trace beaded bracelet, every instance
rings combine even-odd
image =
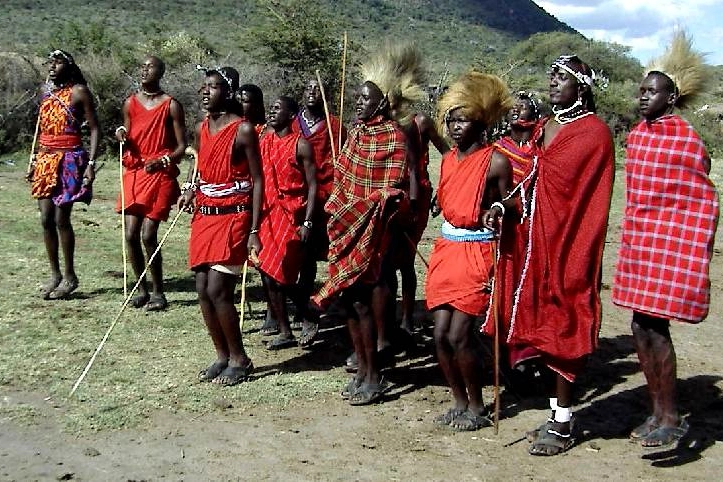
[[[504,216],[505,212],[505,206],[500,202],[495,202],[490,206],[490,210],[493,208],[498,207],[501,211],[501,215]]]
[[[165,168],[171,165],[171,160],[169,155],[164,155],[163,157],[162,155],[161,161],[164,168]]]

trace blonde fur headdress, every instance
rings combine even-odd
[[[371,82],[379,88],[389,103],[390,109],[395,120],[402,122],[410,117],[409,107],[412,103],[420,101],[425,98],[425,93],[421,85],[424,79],[424,72],[420,52],[416,47],[410,44],[387,44],[361,66],[361,74],[364,82]]]
[[[646,76],[652,72],[661,72],[672,80],[677,90],[678,98],[674,106],[681,108],[689,106],[702,91],[710,74],[707,66],[704,61],[704,53],[693,50],[691,38],[682,30],[677,30],[674,35],[671,44],[662,56],[651,61],[646,70]]]
[[[475,71],[470,71],[462,76],[450,86],[448,90],[438,102],[438,121],[441,131],[444,131],[447,116],[453,110],[460,108],[464,114],[477,121],[481,121],[487,128],[499,121],[509,110],[513,104],[513,100],[506,85],[502,79],[494,75],[486,74]]]

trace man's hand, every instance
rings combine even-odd
[[[26,174],[25,179],[28,182],[32,182],[33,180],[36,163],[36,156],[37,155],[33,154],[30,160],[30,163]]]
[[[190,189],[186,190],[179,198],[177,204],[179,210],[183,210],[192,214],[195,210],[195,197],[194,192]]]
[[[311,232],[311,230],[309,227],[302,225],[298,230],[301,242],[305,243],[309,240]]]
[[[497,205],[493,205],[485,214],[483,218],[483,225],[487,228],[492,230],[499,233],[503,214],[502,208]]]
[[[87,187],[91,186],[95,179],[95,169],[94,165],[89,163],[86,167],[85,172],[83,178],[83,186]]]
[[[440,215],[441,213],[441,208],[438,203],[438,200],[436,194],[435,194],[431,201],[430,210],[432,217],[436,217]]]

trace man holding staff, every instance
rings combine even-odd
[[[244,382],[254,367],[244,348],[239,323],[239,316],[234,303],[234,293],[237,280],[249,255],[258,254],[262,249],[258,234],[264,189],[257,135],[254,126],[241,116],[241,107],[235,99],[239,84],[238,72],[230,66],[207,71],[201,91],[202,104],[208,115],[196,128],[197,164],[198,176],[179,199],[179,207],[194,211],[189,246],[189,265],[196,275],[196,284],[201,312],[216,351],[216,360],[198,373],[199,380],[229,386]]]
[[[296,296],[297,304],[297,317],[301,322],[302,331],[299,340],[300,346],[309,346],[318,332],[318,323],[306,309],[313,290],[317,272],[317,262],[327,258],[329,240],[326,227],[329,216],[324,212],[324,205],[332,192],[334,177],[334,164],[333,153],[340,153],[339,139],[343,145],[346,138],[346,129],[339,123],[339,118],[329,113],[330,129],[326,119],[321,89],[326,89],[326,85],[320,85],[317,79],[312,79],[307,82],[303,95],[304,107],[294,119],[291,127],[293,131],[300,134],[312,147],[314,157],[317,189],[314,212],[310,220],[310,231],[309,242],[305,243],[306,251],[303,258]]]
[[[147,56],[141,66],[141,89],[126,100],[122,108],[124,124],[116,130],[116,137],[123,147],[123,195],[118,198],[117,212],[124,211],[126,230],[124,234],[132,267],[137,277],[142,273],[145,266],[142,246],[149,257],[158,245],[158,230],[160,222],[167,220],[171,208],[176,202],[180,193],[176,178],[179,174],[178,164],[182,159],[186,145],[184,112],[181,104],[161,89],[160,82],[166,68],[162,60],[154,56]],[[168,306],[163,290],[162,259],[159,252],[150,267],[153,291],[150,295],[145,278],[141,281],[137,294],[130,304],[138,309],[145,305],[147,311],[163,310]],[[124,198],[125,206],[120,205]]]
[[[324,210],[331,216],[328,223],[329,245],[329,278],[312,300],[325,309],[333,296],[339,293],[348,316],[348,325],[358,362],[358,371],[341,393],[353,406],[374,403],[382,398],[385,386],[379,372],[376,329],[382,323],[386,308],[387,291],[384,285],[383,264],[388,245],[391,224],[409,204],[409,197],[416,197],[416,187],[408,197],[409,175],[417,168],[408,164],[406,137],[391,116],[391,111],[403,115],[408,108],[408,104],[423,97],[423,92],[419,84],[419,53],[411,46],[388,47],[362,66],[363,81],[356,104],[358,122],[350,131],[336,164],[334,187]]]
[[[92,184],[95,177],[94,168],[100,130],[92,95],[81,71],[70,54],[61,50],[55,50],[49,54],[49,90],[43,94],[38,115],[39,139],[39,149],[28,166],[28,180],[32,182],[31,194],[38,202],[44,234],[44,240],[51,270],[51,279],[42,289],[42,299],[65,299],[78,287],[79,281],[74,269],[75,236],[70,218],[74,202],[90,203],[92,196]],[[88,152],[82,147],[81,128],[85,121],[90,129],[90,144]],[[65,270],[61,273],[58,252],[59,244],[62,249],[65,260]]]

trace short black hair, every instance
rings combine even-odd
[[[675,83],[668,75],[661,71],[654,70],[647,73],[648,76],[655,76],[663,81],[663,86],[669,94],[677,94],[678,92]]]
[[[294,115],[298,114],[299,110],[299,106],[296,100],[288,96],[279,96],[278,100],[283,102],[288,110]]]

